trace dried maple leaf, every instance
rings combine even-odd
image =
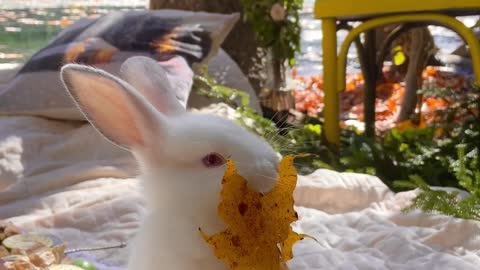
[[[203,238],[212,246],[215,256],[227,264],[233,270],[274,270],[287,269],[285,262],[292,258],[292,246],[297,241],[303,239],[303,236],[295,234],[289,225],[298,219],[293,207],[294,202],[293,195],[297,180],[297,174],[293,165],[294,156],[287,156],[280,162],[279,179],[272,191],[264,195],[248,188],[246,180],[238,174],[232,161],[228,161],[228,166],[223,179],[223,188],[221,194],[221,201],[219,205],[219,214],[228,226],[225,230],[212,236],[207,236],[200,230]]]

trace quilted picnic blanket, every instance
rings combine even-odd
[[[62,239],[69,249],[109,246],[117,246],[130,241],[139,225],[145,209],[136,163],[128,152],[114,146],[102,137],[87,123],[78,121],[57,121],[33,117],[0,117],[0,218],[12,221],[25,231],[52,234]],[[365,269],[477,269],[480,264],[480,223],[438,215],[429,215],[419,212],[404,214],[401,210],[410,203],[417,191],[412,191],[394,194],[376,177],[360,174],[342,173],[326,170],[318,170],[312,174],[300,177],[295,192],[295,200],[300,219],[293,227],[297,232],[311,235],[315,240],[308,238],[294,245],[294,258],[288,263],[291,270],[316,269],[343,269],[348,270]],[[72,258],[83,258],[93,262],[98,269],[125,269],[129,246],[97,251],[87,251],[71,254]],[[212,105],[203,111],[234,118],[233,110],[225,105]]]

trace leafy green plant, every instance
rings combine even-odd
[[[312,121],[301,126],[292,128],[284,135],[280,135],[277,133],[270,141],[274,142],[272,145],[277,151],[283,155],[294,154],[309,154],[309,156],[298,160],[295,163],[297,170],[300,174],[308,174],[319,168],[332,169],[336,169],[338,166],[337,157],[334,152],[330,150],[324,142],[322,127],[319,123]]]
[[[392,183],[397,180],[408,179],[413,175],[417,175],[424,179],[428,185],[439,186],[448,186],[462,188],[454,169],[451,165],[459,164],[458,160],[457,149],[459,145],[463,145],[468,157],[478,156],[477,147],[480,137],[480,119],[479,115],[480,91],[476,86],[462,92],[457,90],[445,90],[434,89],[421,92],[424,96],[442,99],[451,104],[448,108],[436,111],[436,116],[438,120],[438,124],[425,128],[411,128],[404,130],[392,129],[382,138],[371,139],[355,133],[350,133],[343,138],[342,151],[340,158],[342,164],[346,170],[377,175],[389,186],[398,190]]]
[[[261,116],[249,107],[249,96],[244,92],[224,86],[218,84],[213,78],[209,77],[206,68],[204,68],[199,75],[195,75],[194,80],[193,91],[199,94],[225,103],[235,109],[237,114],[236,122],[258,135],[265,138],[278,133],[278,129],[273,122]],[[235,101],[240,97],[240,103]]]
[[[468,194],[461,196],[460,191],[450,191],[432,188],[418,175],[410,176],[409,181],[396,181],[395,186],[403,188],[419,188],[422,192],[413,200],[413,204],[403,211],[409,212],[415,209],[420,209],[424,212],[429,213],[439,213],[459,218],[480,220],[480,168],[478,168],[479,159],[478,156],[478,149],[475,149],[475,153],[471,153],[465,154],[465,146],[461,144],[458,148],[458,160],[449,167],[454,171],[459,184]],[[473,158],[468,161],[468,154]]]
[[[244,92],[224,86],[217,84],[216,80],[212,78],[207,75],[207,69],[204,67],[200,72],[201,75],[194,75],[194,85],[193,90],[199,94],[207,97],[213,99],[217,99],[233,107],[237,107],[236,99],[240,97],[241,101],[240,103],[241,107],[248,107],[249,103],[249,96]]]
[[[244,20],[251,24],[256,34],[257,39],[262,47],[267,48],[272,48],[274,53],[275,57],[289,61],[290,66],[295,65],[295,53],[300,51],[300,45],[301,33],[299,12],[303,5],[303,0],[241,0],[244,10]]]
[[[480,102],[480,91],[478,87],[472,87],[467,93],[456,90],[442,90],[434,89],[421,92],[426,96],[441,99],[451,104],[448,108],[436,111],[436,116],[440,123],[427,128],[417,129],[413,128],[402,131],[392,130],[383,138],[376,141],[367,139],[363,137],[350,137],[350,142],[346,147],[346,153],[342,154],[342,164],[351,170],[378,175],[386,184],[397,190],[401,190],[419,188],[420,192],[411,206],[404,211],[416,209],[431,213],[440,213],[460,218],[480,220],[480,169],[479,154],[480,128],[479,106]],[[438,186],[456,187],[462,191],[454,191],[438,188]]]
[[[340,160],[345,170],[361,173],[366,173],[375,175],[382,179],[389,187],[394,188],[393,181],[401,179],[407,179],[412,175],[420,175],[428,180],[428,184],[442,186],[459,186],[452,173],[448,171],[448,166],[455,158],[454,153],[450,153],[449,147],[452,142],[435,141],[435,136],[436,128],[430,127],[422,129],[409,129],[402,131],[394,129],[390,131],[382,138],[373,139],[365,136],[352,133],[344,139]]]
[[[318,168],[325,168],[334,169],[336,167],[328,164],[339,164],[334,161],[338,158],[322,142],[322,127],[315,119],[309,118],[310,123],[306,123],[304,126],[289,129],[286,135],[281,135],[282,129],[278,128],[272,120],[264,118],[249,107],[249,97],[244,92],[217,84],[215,80],[207,75],[207,70],[203,69],[200,74],[195,76],[193,90],[199,94],[225,103],[234,108],[237,114],[236,119],[237,123],[263,138],[272,145],[274,149],[283,155],[297,153],[307,153],[312,155],[310,157],[299,159],[296,165],[300,173],[308,173]],[[238,97],[241,97],[241,102],[235,102]]]
[[[425,98],[433,98],[442,100],[444,103],[448,104],[447,108],[441,108],[434,112],[438,123],[438,127],[442,128],[443,132],[448,136],[456,136],[456,134],[459,130],[458,128],[460,124],[474,122],[479,120],[480,100],[480,87],[472,86],[468,88],[459,90],[457,89],[440,89],[436,88],[421,90],[417,92]]]
[[[290,129],[283,136],[273,122],[260,116],[248,107],[248,97],[244,96],[240,105],[233,105],[238,115],[237,122],[263,137],[281,154],[302,153],[310,153],[309,157],[298,160],[296,164],[299,173],[306,174],[320,168],[325,168],[340,171],[350,171],[375,175],[395,191],[420,188],[420,193],[406,212],[417,208],[427,212],[441,213],[455,217],[480,220],[480,160],[479,156],[480,128],[480,120],[475,93],[480,93],[477,87],[470,94],[470,98],[458,98],[454,106],[438,112],[441,117],[457,119],[458,115],[469,116],[463,118],[462,125],[453,125],[448,122],[425,128],[411,128],[403,130],[392,129],[384,137],[373,139],[365,136],[352,128],[342,129],[341,142],[341,153],[332,152],[323,141],[321,124],[316,119],[308,118],[302,126]],[[195,89],[202,94],[222,100],[228,103],[243,95],[240,91],[218,85],[212,78],[197,76],[196,81],[204,85]],[[458,188],[463,191],[451,191],[430,187],[432,186],[446,186]],[[445,98],[452,98],[452,95],[445,95]]]

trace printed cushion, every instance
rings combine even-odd
[[[71,63],[78,63],[90,65],[103,69],[115,75],[119,75],[120,66],[128,58],[135,55],[144,55],[158,60],[161,65],[181,56],[185,59],[188,66],[184,67],[193,69],[198,65],[207,64],[211,57],[217,54],[221,44],[239,18],[239,14],[218,14],[171,10],[124,11],[114,12],[96,19],[82,19],[64,30],[46,47],[39,51],[25,64],[11,81],[0,89],[0,115],[30,115],[69,120],[84,120],[83,116],[74,104],[66,92],[60,80],[59,71],[64,64]],[[176,80],[182,80],[171,84],[190,87],[194,77],[191,72],[182,72],[185,76],[177,76]]]

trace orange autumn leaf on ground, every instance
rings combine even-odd
[[[410,129],[422,129],[427,127],[426,123],[422,119],[419,124],[416,124],[414,123],[410,120],[406,120],[402,122],[398,123],[395,129],[399,131],[404,131]]]
[[[212,236],[207,236],[201,231],[202,237],[212,246],[215,256],[227,264],[233,270],[274,270],[287,269],[285,262],[293,257],[291,250],[294,243],[304,238],[291,230],[290,224],[298,219],[293,207],[294,202],[293,195],[297,180],[297,174],[293,165],[294,156],[287,156],[280,162],[279,179],[272,191],[264,195],[248,188],[246,180],[238,174],[232,161],[228,161],[228,166],[223,179],[223,186],[219,208],[219,215],[228,225],[227,229]]]
[[[404,78],[401,73],[396,70],[389,67],[382,68],[383,75],[379,77],[376,87],[375,112],[376,126],[376,131],[378,135],[383,134],[397,125],[398,114],[401,108],[405,92],[405,87]],[[294,79],[300,83],[293,93],[296,102],[295,107],[300,119],[305,116],[324,119],[324,103],[323,80],[321,76],[303,77],[297,73]],[[349,74],[345,78],[346,83],[344,91],[340,93],[339,99],[340,119],[342,121],[352,120],[356,122],[363,122],[364,118],[363,101],[365,86],[362,76]],[[422,89],[448,89],[455,90],[460,97],[470,94],[471,84],[469,76],[462,75],[447,71],[443,71],[439,68],[430,66],[424,69],[422,76]],[[431,96],[424,96],[421,103],[421,116],[426,125],[429,126],[441,123],[446,120],[439,116],[438,112],[452,106],[456,106],[459,102],[449,97],[447,102]],[[466,118],[460,115],[456,120],[460,123]],[[478,109],[470,112],[478,116]],[[422,125],[418,125],[411,128],[422,128]],[[317,84],[320,80],[323,84]],[[408,124],[403,126],[408,128]],[[400,128],[404,128],[401,124]]]
[[[426,105],[429,110],[429,111],[440,110],[446,109],[449,105],[446,101],[440,99],[430,98],[429,98],[424,100],[425,105]]]

